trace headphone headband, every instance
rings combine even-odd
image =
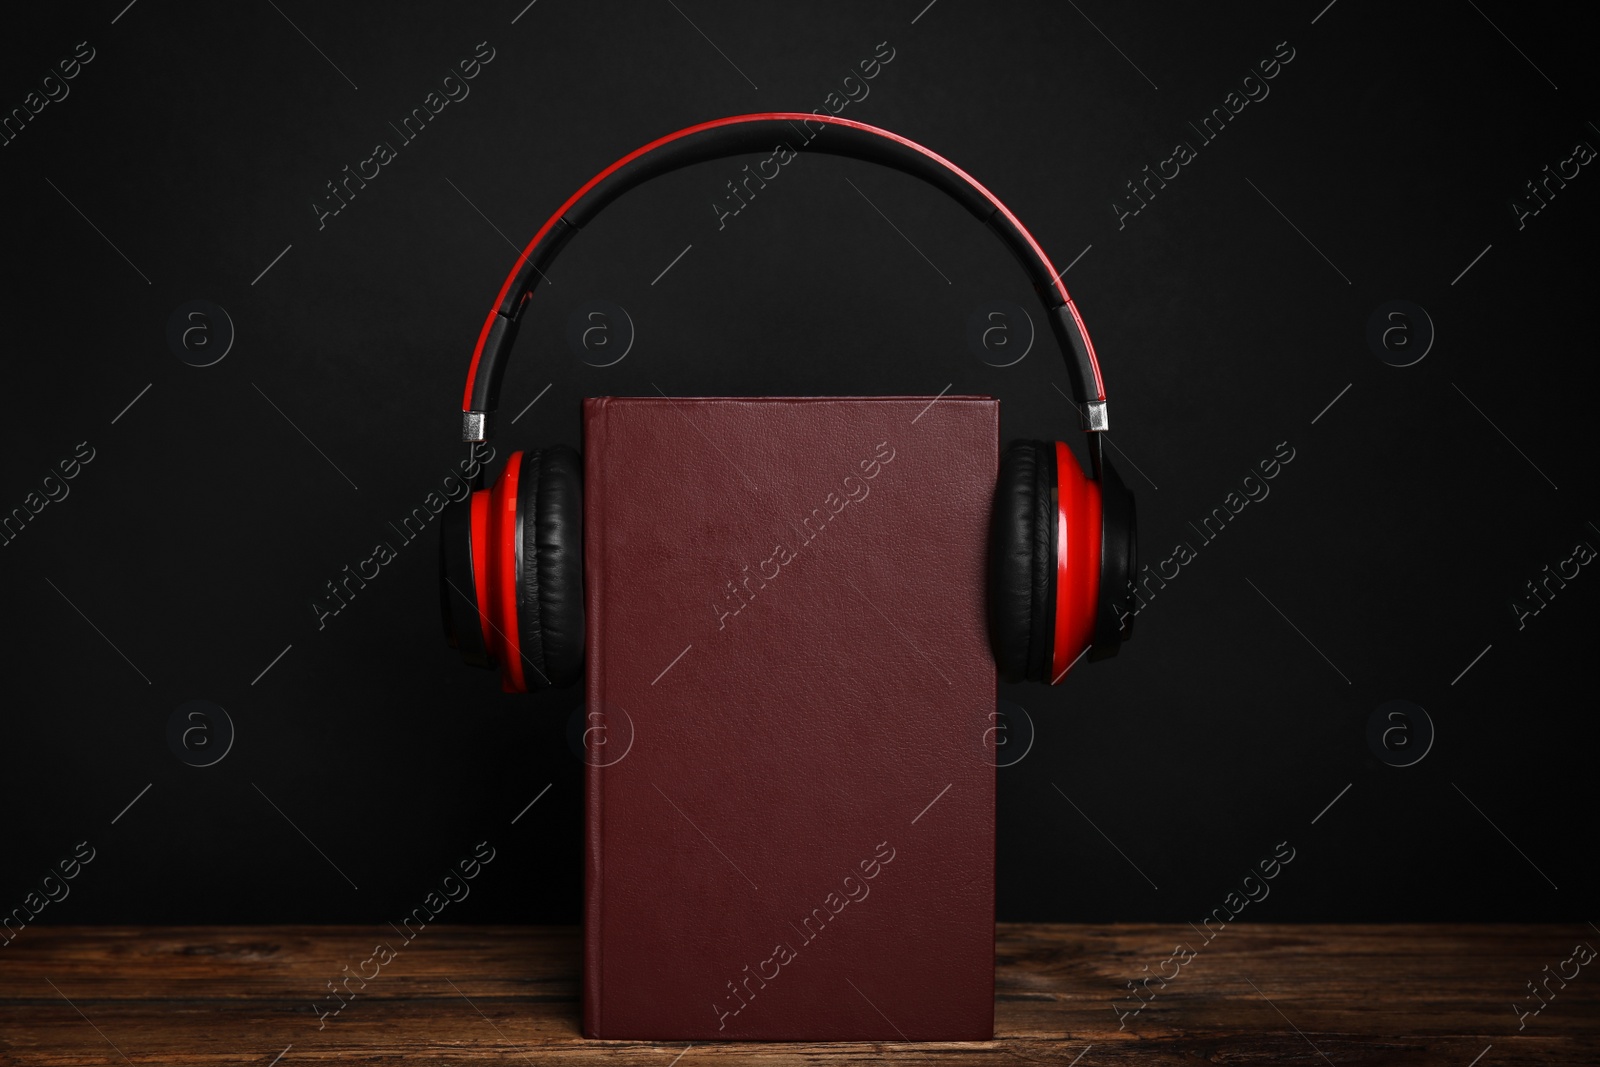
[[[1087,432],[1109,429],[1105,392],[1094,348],[1081,317],[1058,273],[1038,243],[996,196],[949,160],[906,138],[874,126],[821,113],[768,113],[735,116],[690,126],[645,145],[617,160],[583,185],[545,223],[518,258],[480,332],[469,370],[463,401],[463,441],[480,442],[490,437],[490,414],[497,408],[500,383],[523,309],[537,281],[572,235],[621,194],[652,178],[692,164],[728,156],[770,150],[776,144],[796,152],[807,149],[882,164],[923,179],[953,197],[998,234],[1032,277],[1064,355],[1069,378]],[[819,145],[813,141],[827,126],[836,130]]]

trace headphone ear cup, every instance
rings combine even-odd
[[[518,635],[525,666],[524,677],[529,690],[570,685],[581,675],[584,655],[585,619],[583,579],[582,460],[570,446],[559,445],[524,454],[518,486],[515,556]]]
[[[1013,441],[1002,454],[991,521],[990,541],[989,610],[990,637],[1002,681],[1050,680],[1054,632],[1056,584],[1056,462],[1053,442]]]

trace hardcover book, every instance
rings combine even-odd
[[[584,1031],[589,1037],[650,1040],[989,1040],[993,1035],[995,670],[984,623],[988,524],[997,469],[998,404],[987,397],[593,398],[584,405],[586,639],[586,856],[583,977]]]

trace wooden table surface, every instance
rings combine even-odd
[[[1576,943],[1600,944],[1600,934],[1588,926],[1308,926],[1239,924],[1204,945],[1188,925],[1086,926],[1011,924],[997,928],[997,1040],[978,1043],[705,1044],[587,1041],[579,1035],[578,936],[576,928],[430,926],[335,1016],[320,1021],[311,1003],[333,1006],[325,984],[368,957],[375,940],[393,937],[386,927],[28,927],[0,951],[0,1064],[299,1064],[351,1059],[373,1066],[510,1061],[543,1065],[584,1061],[676,1067],[761,1061],[775,1065],[850,1063],[893,1057],[909,1063],[1110,1065],[1245,1064],[1585,1065],[1600,1064],[1600,966],[1572,963]],[[1137,976],[1178,973],[1139,1009],[1126,984]],[[1179,943],[1198,950],[1186,963],[1163,965]]]

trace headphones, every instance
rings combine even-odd
[[[512,342],[533,288],[571,237],[618,196],[651,178],[703,161],[800,144],[815,151],[879,163],[919,177],[952,196],[998,233],[1033,278],[1062,352],[1089,446],[1091,477],[1063,443],[1026,440],[1011,442],[1001,455],[990,528],[988,619],[992,646],[1001,680],[1058,683],[1086,653],[1092,660],[1112,656],[1131,635],[1132,618],[1116,607],[1115,595],[1132,587],[1137,567],[1135,502],[1100,446],[1109,422],[1103,381],[1089,334],[1059,275],[1034,238],[992,193],[955,165],[923,146],[883,129],[821,113],[769,113],[728,117],[680,129],[625,155],[585,183],[548,219],[516,261],[478,335],[463,398],[463,441],[486,442]],[[572,447],[556,446],[512,454],[494,484],[446,507],[441,525],[440,596],[447,641],[472,665],[501,669],[503,689],[515,693],[571,684],[581,676],[584,652],[581,460]]]

